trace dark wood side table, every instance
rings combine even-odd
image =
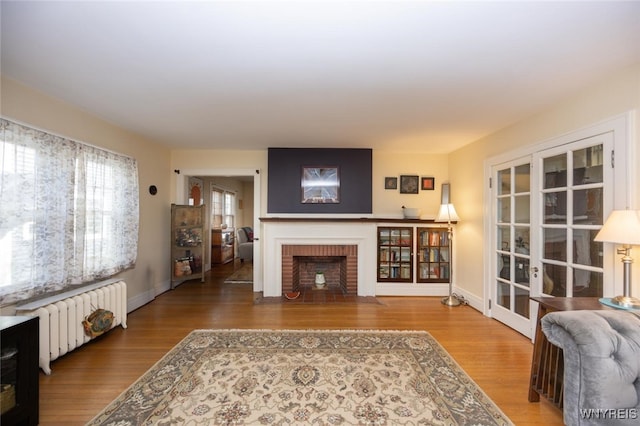
[[[539,303],[530,378],[530,385],[528,398],[529,402],[538,402],[541,396],[545,397],[557,407],[562,409],[563,399],[564,363],[562,350],[548,341],[541,327],[541,320],[547,313],[557,311],[586,310],[602,310],[613,309],[601,304],[598,298],[592,297],[534,297],[530,299]]]

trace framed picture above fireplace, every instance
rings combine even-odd
[[[340,202],[340,179],[338,167],[333,166],[331,167],[302,167],[301,180],[301,202],[314,204],[329,203],[335,204]]]

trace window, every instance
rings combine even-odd
[[[134,265],[137,254],[138,220],[138,182],[136,161],[128,157],[23,126],[0,118],[0,271],[0,306],[63,290],[70,286],[83,284],[106,278]]]
[[[212,186],[211,190],[212,196],[211,208],[212,220],[212,228],[220,228],[224,225],[231,228],[235,226],[235,217],[236,211],[235,207],[236,193],[228,191]]]

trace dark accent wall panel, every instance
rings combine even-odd
[[[268,148],[268,213],[289,213],[332,214],[341,213],[368,214],[372,213],[372,149],[296,148]],[[302,203],[301,186],[302,171],[303,167],[338,167],[340,176],[340,202],[336,204],[328,204]]]

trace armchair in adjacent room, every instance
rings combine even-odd
[[[253,231],[251,227],[242,227],[237,230],[238,252],[238,256],[242,262],[247,261],[253,261]]]

